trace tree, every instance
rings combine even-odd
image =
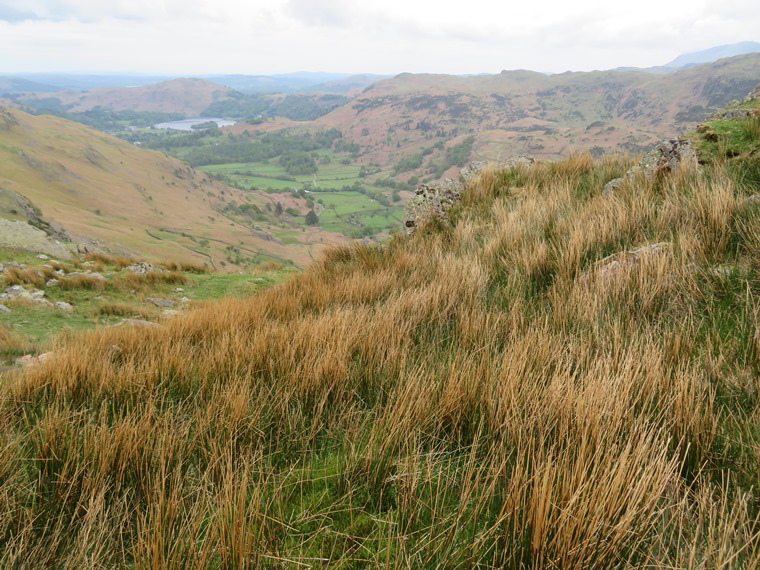
[[[305,217],[305,221],[307,225],[314,226],[318,225],[319,221],[319,219],[317,215],[313,209],[307,213]]]
[[[281,216],[283,212],[283,208],[281,204],[282,203],[277,202],[275,208],[275,213],[277,216]]]

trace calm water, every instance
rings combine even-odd
[[[236,124],[236,121],[229,120],[221,118],[207,117],[198,117],[196,118],[192,118],[175,121],[161,123],[154,125],[154,128],[159,129],[169,129],[185,131],[191,131],[193,125],[201,124],[206,122],[213,121],[220,127],[228,126]]]

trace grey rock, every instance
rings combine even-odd
[[[145,301],[158,307],[170,308],[176,306],[177,302],[161,298],[149,297],[144,300]]]
[[[7,312],[5,313],[11,312],[11,309],[6,306],[2,304],[0,304],[0,312]]]
[[[40,290],[35,290],[30,293],[32,299],[38,300],[41,299],[45,296],[45,292]]]
[[[30,367],[39,365],[44,363],[50,360],[54,356],[54,352],[47,352],[36,356],[29,354],[16,359],[15,362],[18,365],[24,367]]]
[[[460,199],[464,187],[462,183],[447,179],[439,183],[430,185],[422,184],[417,188],[415,196],[405,206],[404,223],[407,233],[411,233],[421,224],[428,220],[435,218],[447,221],[447,213]]]
[[[61,301],[53,303],[55,308],[64,312],[73,312],[73,306],[66,302]]]
[[[179,311],[172,309],[164,309],[161,314],[165,317],[173,317],[179,314]]]
[[[126,271],[130,271],[139,274],[145,274],[154,271],[160,271],[150,264],[146,262],[141,261],[134,264],[125,268]]]
[[[54,278],[50,278],[46,283],[46,287],[54,287],[58,285],[59,284],[59,280]]]
[[[606,183],[602,191],[602,195],[609,195],[613,193],[620,187],[625,180],[622,176],[611,180]]]
[[[55,274],[60,277],[61,277],[66,275],[65,271],[61,269],[57,270],[56,269]]]
[[[697,153],[691,141],[684,138],[677,138],[661,142],[645,155],[640,162],[627,171],[624,177],[611,180],[603,187],[602,194],[610,196],[621,186],[622,182],[640,175],[649,178],[657,176],[673,174],[680,168],[699,169]]]
[[[49,256],[48,256],[44,254],[38,254],[36,257],[39,259],[44,260],[48,260],[50,259]]]
[[[185,304],[190,302],[191,300],[187,297],[181,297],[179,301],[180,303]]]

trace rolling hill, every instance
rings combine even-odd
[[[312,227],[294,236],[289,245],[284,245],[265,231],[226,216],[225,209],[232,205],[267,201],[267,196],[228,187],[159,152],[146,150],[82,125],[51,116],[33,116],[14,109],[0,107],[0,189],[9,196],[20,196],[29,201],[44,223],[60,228],[76,242],[95,243],[100,248],[119,253],[135,253],[153,260],[189,260],[209,263],[218,268],[269,261],[303,264],[325,243],[338,241],[341,237]]]
[[[337,128],[347,137],[361,145],[364,161],[385,166],[397,164],[411,155],[432,147],[434,152],[409,174],[424,176],[432,165],[441,161],[446,149],[474,135],[473,158],[492,159],[523,154],[552,159],[578,151],[590,151],[596,155],[614,151],[638,152],[660,139],[691,128],[711,112],[747,92],[760,81],[760,54],[750,54],[731,58],[666,75],[618,71],[570,72],[552,76],[524,70],[503,72],[498,75],[469,77],[421,74],[405,74],[375,83],[350,102],[315,121],[321,128]],[[434,148],[439,141],[444,143],[444,148]]]
[[[233,89],[202,79],[175,79],[144,86],[130,87],[102,87],[83,92],[69,91],[53,93],[29,93],[15,96],[17,101],[34,106],[44,102],[48,106],[75,113],[96,110],[175,113],[191,116],[197,116],[214,102],[227,98],[233,93]]]

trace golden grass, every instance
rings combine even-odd
[[[210,272],[210,268],[206,265],[202,265],[197,263],[187,262],[181,262],[171,261],[169,262],[164,262],[159,264],[160,268],[173,272],[184,272],[198,274],[206,274]]]
[[[601,195],[602,184],[626,169],[625,162],[574,157],[565,163],[486,174],[471,186],[452,226],[436,224],[380,247],[335,248],[307,271],[253,298],[209,303],[156,329],[114,328],[62,339],[54,360],[4,383],[0,409],[0,559],[6,567],[263,568],[329,566],[379,568],[754,568],[760,565],[758,505],[760,322],[756,229],[729,171],[717,169],[700,177],[684,173],[671,181],[636,181],[609,198]],[[654,242],[670,246],[637,257],[627,252]],[[737,266],[735,272],[714,273],[715,264]],[[610,257],[626,261],[611,267],[600,260]]]
[[[182,285],[187,284],[191,281],[186,275],[177,271],[170,271],[166,272],[158,271],[150,271],[142,274],[130,272],[120,275],[114,276],[112,280],[112,287],[119,289],[137,289],[165,284]]]
[[[47,280],[56,277],[54,270],[48,267],[27,268],[23,269],[12,267],[6,268],[2,276],[6,286],[21,285],[28,284],[37,287],[44,287]]]
[[[19,334],[15,331],[3,325],[0,325],[0,356],[4,358],[16,356],[29,352],[32,348],[29,342],[28,342]]]
[[[107,316],[134,317],[150,320],[157,318],[159,313],[158,310],[129,303],[115,302],[103,302],[94,311],[99,315]]]

